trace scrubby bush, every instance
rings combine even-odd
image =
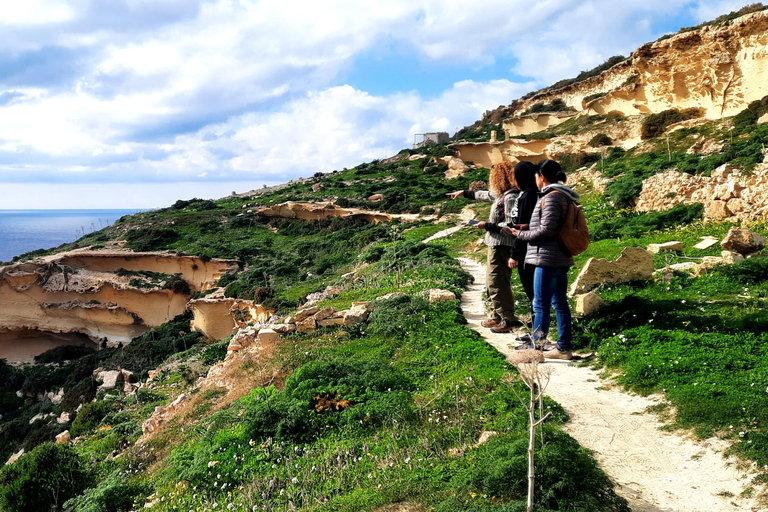
[[[535,474],[536,492],[534,496],[536,510],[581,510],[615,512],[631,512],[625,500],[613,493],[613,483],[600,469],[588,450],[582,447],[572,438],[558,429],[543,427],[546,431],[545,436],[547,442],[535,451]],[[486,454],[482,459],[491,463],[474,465],[462,478],[461,486],[470,490],[508,500],[524,500],[527,495],[527,460],[528,440],[525,436],[501,435],[492,438],[484,449]]]
[[[371,360],[352,360],[336,359],[331,361],[317,361],[308,363],[301,367],[289,377],[282,392],[275,393],[268,399],[254,401],[246,410],[244,417],[250,436],[254,439],[273,437],[299,443],[306,443],[335,429],[356,430],[370,428],[391,420],[407,421],[415,415],[415,407],[410,392],[414,385],[407,378],[383,362]]]
[[[599,133],[592,137],[588,143],[588,145],[592,147],[609,146],[613,144],[613,140],[607,135],[603,133]]]
[[[666,127],[672,124],[703,116],[703,110],[697,107],[692,107],[682,110],[670,109],[654,114],[650,114],[643,120],[641,128],[641,139],[646,140],[658,136],[664,133]]]
[[[67,360],[74,360],[96,352],[93,347],[77,345],[67,345],[50,349],[34,357],[36,364],[60,363]]]
[[[104,418],[109,414],[115,411],[115,404],[112,402],[101,400],[84,404],[72,423],[70,431],[73,436],[77,436],[94,429],[99,426]]]
[[[631,175],[626,175],[610,181],[606,187],[606,195],[610,200],[614,207],[619,208],[630,207],[634,205],[635,201],[642,191],[643,181],[642,177]]]
[[[748,127],[756,124],[758,119],[763,115],[768,112],[768,96],[765,96],[759,100],[754,101],[749,104],[747,108],[735,116],[733,120],[734,126],[736,130],[741,131]]]
[[[167,249],[169,245],[179,238],[179,234],[175,231],[171,229],[151,228],[140,228],[131,230],[126,233],[126,246],[135,251],[153,251],[163,249]]]
[[[87,489],[83,494],[67,501],[65,507],[73,512],[126,512],[133,509],[134,503],[151,493],[152,488],[147,482],[130,477],[123,470],[116,470],[111,473],[95,487]]]
[[[575,153],[563,155],[559,162],[563,171],[567,174],[575,171],[580,168],[587,166],[600,160],[601,156],[600,154],[588,153]]]
[[[79,494],[91,483],[91,477],[84,462],[72,447],[60,444],[44,444],[37,447],[13,464],[4,467],[0,472],[0,510],[7,512],[38,512],[52,510],[60,511],[65,501]]]
[[[762,283],[768,280],[768,257],[753,257],[741,261],[733,265],[725,265],[718,267],[718,271],[729,278],[746,285],[750,285]]]

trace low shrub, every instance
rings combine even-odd
[[[87,489],[81,495],[71,499],[65,503],[66,509],[75,512],[128,512],[134,508],[134,503],[152,493],[152,487],[145,481],[130,477],[126,472],[118,469],[112,472],[95,487]]]
[[[609,146],[613,144],[613,140],[607,135],[603,133],[597,133],[587,144],[592,147]]]
[[[383,362],[371,360],[349,360],[337,359],[329,361],[313,361],[299,368],[287,380],[283,391],[262,400],[255,401],[246,410],[244,417],[250,436],[254,439],[278,438],[298,443],[307,443],[335,429],[356,430],[372,428],[392,419],[406,421],[414,417],[415,407],[409,391],[414,387],[407,378]]]
[[[140,228],[128,231],[125,236],[127,247],[138,252],[168,249],[170,245],[179,238],[179,234],[175,231],[171,229],[151,228]]]
[[[0,471],[0,509],[6,512],[37,512],[51,510],[61,510],[65,501],[79,494],[90,485],[92,478],[85,463],[73,448],[66,445],[49,443],[38,446],[15,463],[4,467]]]
[[[670,109],[654,114],[650,114],[643,120],[641,128],[641,139],[646,140],[658,136],[664,133],[666,127],[672,124],[687,120],[701,117],[703,114],[703,110],[697,107],[692,107],[681,110]]]
[[[77,436],[92,430],[101,425],[103,419],[111,413],[115,412],[116,408],[114,403],[109,401],[99,400],[101,401],[92,402],[85,404],[77,414],[73,422],[70,431],[73,436]]]
[[[752,102],[747,107],[747,108],[735,116],[733,120],[735,130],[742,131],[748,127],[756,124],[758,119],[763,115],[768,112],[768,95],[760,99]]]

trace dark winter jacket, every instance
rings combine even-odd
[[[555,184],[545,187],[539,194],[539,199],[532,213],[528,230],[520,231],[518,239],[529,243],[525,263],[543,267],[568,267],[574,264],[573,258],[567,251],[557,236],[557,231],[564,221],[569,203],[569,199],[575,201],[579,200],[579,195],[569,187],[561,184]],[[552,193],[556,190],[562,193]],[[544,205],[542,210],[542,201]]]
[[[531,217],[536,204],[538,200],[538,191],[535,180],[535,167],[532,163],[529,168],[522,168],[522,164],[518,164],[515,168],[515,178],[518,185],[522,191],[517,198],[516,215],[511,224],[530,224]],[[511,254],[512,259],[521,263],[525,261],[528,245],[525,241],[516,238]]]

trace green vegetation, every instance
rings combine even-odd
[[[707,26],[717,26],[727,24],[731,21],[739,17],[752,13],[768,9],[768,6],[764,6],[761,2],[755,2],[747,5],[736,11],[732,11],[727,14],[719,16],[713,20],[705,22],[695,26],[689,27],[684,27],[678,30],[678,34],[694,31]],[[659,40],[667,38],[672,36],[664,36]]]
[[[393,158],[315,176],[257,196],[180,200],[169,208],[128,217],[65,248],[123,239],[133,248],[238,259],[242,269],[219,280],[227,296],[254,299],[289,315],[312,293],[332,287],[333,293],[318,305],[346,308],[356,301],[369,301],[372,310],[366,324],[284,335],[265,359],[244,360],[232,377],[239,382],[262,382],[236,393],[222,387],[194,388],[193,383],[227,355],[228,339],[207,345],[189,328],[190,314],[183,315],[117,349],[58,348],[38,356],[37,364],[16,368],[0,360],[0,460],[24,448],[28,454],[0,471],[0,509],[7,510],[129,511],[152,503],[152,510],[260,510],[367,511],[409,500],[436,511],[522,511],[526,494],[527,416],[505,375],[516,372],[466,324],[458,301],[429,303],[430,288],[448,289],[460,297],[472,278],[455,262],[480,236],[468,228],[426,245],[421,240],[455,223],[424,221],[423,214],[459,213],[470,202],[448,199],[445,194],[488,179],[488,169],[473,169],[453,181],[444,180],[445,164],[431,159],[450,153],[445,145],[423,148],[428,157],[410,161],[408,150]],[[620,384],[639,393],[663,393],[669,403],[670,428],[692,428],[700,436],[716,435],[732,442],[731,451],[764,466],[768,463],[768,381],[765,301],[768,296],[768,259],[764,252],[736,265],[716,267],[698,278],[667,270],[654,281],[603,286],[595,290],[608,304],[574,323],[575,346],[596,351],[595,365],[611,370]],[[704,234],[723,238],[731,223],[702,223],[702,205],[679,205],[665,212],[636,213],[631,209],[643,179],[672,168],[692,174],[706,174],[727,161],[747,171],[761,160],[768,127],[754,122],[768,107],[763,99],[732,120],[714,122],[650,138],[632,150],[610,147],[601,155],[565,155],[560,162],[567,171],[592,164],[611,181],[604,195],[585,189],[582,201],[594,240],[577,258],[571,280],[590,257],[616,258],[624,248],[680,239],[686,250],[654,255],[655,268],[720,253],[719,245],[701,252],[690,249]],[[559,405],[547,399],[548,420],[536,448],[536,511],[628,511],[592,457],[560,428],[568,417]],[[259,209],[286,201],[333,200],[340,206],[422,215],[421,220],[374,223],[337,217],[312,221],[272,218],[259,213]],[[540,135],[595,133],[594,147],[610,144],[609,128],[623,119],[591,116],[571,119]],[[120,389],[99,391],[94,369],[128,369],[145,385],[131,395]],[[143,424],[158,406],[165,405],[188,392],[186,407],[138,446]],[[121,270],[137,287],[169,287],[183,293],[180,276]],[[687,149],[703,138],[723,141],[722,151],[709,156],[687,155]],[[70,447],[50,444],[64,429],[81,438]],[[648,122],[648,130],[663,130],[679,112]],[[55,404],[41,396],[64,388],[64,400]],[[498,432],[486,444],[474,446],[483,431]],[[493,124],[465,134],[482,139]],[[473,205],[479,219],[487,216],[488,206]],[[55,419],[69,411],[72,421],[60,425]],[[765,235],[768,225],[756,223],[750,228]],[[368,201],[373,194],[383,194],[383,201]]]
[[[656,114],[650,114],[644,118],[641,129],[641,138],[645,140],[662,135],[666,127],[672,124],[701,117],[703,114],[703,110],[696,107],[682,109],[684,110],[669,109]]]
[[[521,113],[522,115],[547,112],[563,112],[576,111],[573,107],[568,106],[562,99],[556,98],[549,103],[535,103],[528,109]]]

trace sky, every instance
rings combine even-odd
[[[641,44],[743,7],[748,0],[379,0],[263,0],[0,0],[0,209],[97,208],[156,208],[171,205],[176,199],[217,198],[390,156],[412,145],[416,132],[455,131],[478,120],[486,112],[530,92],[599,65],[614,54],[628,55]]]

